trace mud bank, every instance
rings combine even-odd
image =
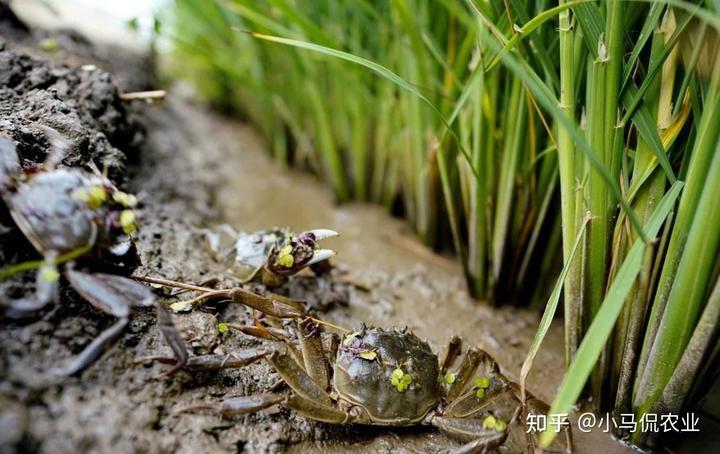
[[[203,229],[226,222],[239,229],[250,230],[277,225],[303,229],[326,226],[343,234],[329,245],[339,252],[333,276],[317,281],[300,276],[280,292],[332,308],[322,316],[349,328],[364,323],[386,326],[408,326],[439,352],[452,334],[462,335],[468,345],[479,345],[495,357],[509,377],[516,377],[538,320],[538,313],[509,308],[494,310],[467,297],[455,262],[435,255],[418,244],[404,224],[374,207],[359,205],[336,206],[329,191],[311,176],[281,170],[271,163],[252,127],[218,117],[171,94],[163,105],[125,104],[119,101],[115,75],[125,87],[146,88],[147,76],[139,82],[133,71],[110,75],[104,68],[123,67],[83,53],[48,54],[37,50],[31,37],[6,42],[0,55],[0,130],[16,139],[25,166],[42,162],[50,146],[34,125],[44,122],[72,140],[72,150],[64,165],[105,167],[118,185],[139,195],[141,226],[136,243],[142,263],[135,273],[193,282],[216,280],[217,287],[234,285],[206,247]],[[160,377],[163,366],[136,364],[140,357],[170,353],[156,327],[153,311],[137,309],[123,336],[96,364],[78,377],[57,382],[48,378],[46,371],[69,360],[114,321],[82,301],[65,286],[59,302],[32,321],[2,323],[0,333],[0,452],[193,452],[275,452],[283,450],[309,452],[440,452],[459,444],[430,428],[392,430],[358,427],[337,427],[311,422],[284,410],[226,420],[212,415],[174,413],[175,409],[189,404],[263,392],[278,379],[265,363],[234,370]],[[259,343],[240,334],[221,335],[216,328],[221,321],[248,322],[250,317],[243,307],[221,305],[174,317],[193,354],[230,353]],[[562,334],[560,325],[552,327],[528,385],[540,398],[551,398],[562,376]],[[1,263],[14,263],[36,257],[29,244],[14,230],[0,237]],[[606,434],[594,434],[578,440],[578,452],[624,452]],[[23,275],[1,285],[0,296],[15,297],[31,290],[32,275]],[[517,440],[501,449],[505,452],[518,452],[523,448]],[[0,224],[12,225],[3,211]],[[126,68],[144,67],[133,60]]]

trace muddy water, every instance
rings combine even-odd
[[[435,351],[441,351],[450,336],[458,333],[468,345],[477,345],[491,354],[509,377],[516,378],[539,319],[539,313],[513,308],[492,309],[486,304],[471,300],[465,291],[459,265],[451,259],[435,255],[416,241],[405,223],[391,217],[379,207],[357,204],[336,205],[330,192],[315,177],[292,170],[281,171],[263,151],[263,143],[252,128],[226,120],[216,119],[196,127],[205,128],[224,150],[221,154],[229,159],[220,171],[225,181],[218,192],[216,203],[226,220],[238,229],[251,230],[274,226],[289,226],[296,230],[321,227],[337,230],[342,235],[323,244],[339,252],[334,263],[349,270],[350,279],[370,289],[353,295],[348,306],[330,310],[325,317],[341,325],[352,327],[363,322],[374,325],[408,327],[431,344]],[[424,451],[441,449],[455,444],[436,431],[396,431],[360,429],[349,433],[350,437],[332,437],[322,442],[305,442],[291,447],[292,451],[304,452],[381,451]],[[528,381],[529,388],[545,401],[552,398],[562,377],[563,365],[563,337],[561,323],[556,323],[551,328]],[[576,434],[577,452],[628,452],[606,434]]]

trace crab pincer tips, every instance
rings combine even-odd
[[[335,251],[328,249],[319,249],[313,252],[313,256],[309,261],[306,266],[309,266],[331,258],[337,254]]]
[[[305,232],[313,235],[315,240],[316,241],[320,241],[329,238],[339,236],[339,233],[333,230],[327,229],[316,229]]]

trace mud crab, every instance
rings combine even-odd
[[[215,252],[226,256],[230,254],[234,255],[234,263],[241,281],[246,282],[256,279],[269,287],[278,286],[286,277],[297,273],[307,267],[313,268],[337,254],[333,250],[320,248],[319,241],[339,235],[335,231],[327,229],[317,229],[295,233],[286,228],[271,228],[250,233],[244,232],[237,232],[229,226],[225,226],[219,231],[208,234],[211,247]],[[221,236],[229,237],[233,243],[232,247],[220,248]],[[225,249],[224,254],[220,249]]]
[[[157,308],[159,326],[175,352],[178,365],[182,365],[187,355],[183,344],[175,329],[170,316],[162,306],[156,304],[155,298],[150,289],[128,278],[113,274],[88,272],[77,269],[73,259],[106,253],[118,256],[135,255],[129,234],[135,229],[135,196],[119,191],[106,177],[78,169],[57,168],[67,148],[67,143],[56,130],[39,125],[49,139],[52,149],[44,166],[22,169],[14,142],[0,134],[0,196],[7,206],[12,218],[19,229],[43,258],[36,275],[36,290],[34,295],[1,303],[0,312],[7,318],[19,318],[33,315],[57,299],[60,274],[57,267],[64,262],[64,276],[76,291],[96,308],[117,318],[117,322],[102,333],[81,352],[66,368],[53,370],[56,374],[71,375],[83,370],[102,354],[106,347],[120,335],[127,324],[131,308],[135,306],[153,306]]]
[[[207,291],[202,297],[222,297],[262,312],[271,323],[280,319],[289,321],[283,326],[294,328],[296,340],[284,329],[256,322],[254,326],[231,326],[246,334],[280,343],[280,347],[250,349],[231,355],[214,355],[191,357],[186,367],[195,370],[240,367],[265,358],[291,390],[289,396],[275,392],[236,398],[218,402],[207,402],[180,408],[177,412],[210,411],[226,416],[250,414],[278,404],[313,420],[334,424],[356,424],[386,426],[433,426],[466,442],[457,453],[486,452],[501,446],[507,438],[509,425],[521,416],[531,413],[547,415],[548,405],[526,392],[522,401],[520,386],[503,375],[494,359],[480,348],[470,347],[457,368],[453,367],[461,355],[461,339],[456,336],[451,338],[441,362],[428,344],[406,329],[402,330],[363,326],[352,332],[311,316],[299,302],[265,297],[240,289]],[[566,447],[554,452],[571,451],[571,434],[566,428]],[[530,453],[537,445],[537,440],[527,435],[526,439]],[[325,325],[343,333],[342,337],[323,331]],[[169,363],[173,359],[156,357],[151,359]]]

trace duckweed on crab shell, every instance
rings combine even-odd
[[[346,336],[338,353],[334,378],[335,389],[342,390],[343,397],[365,408],[375,423],[406,421],[410,423],[419,421],[436,405],[440,394],[438,381],[439,369],[437,358],[426,343],[410,332],[372,328],[367,328]],[[362,357],[364,352],[376,353],[372,361]]]

